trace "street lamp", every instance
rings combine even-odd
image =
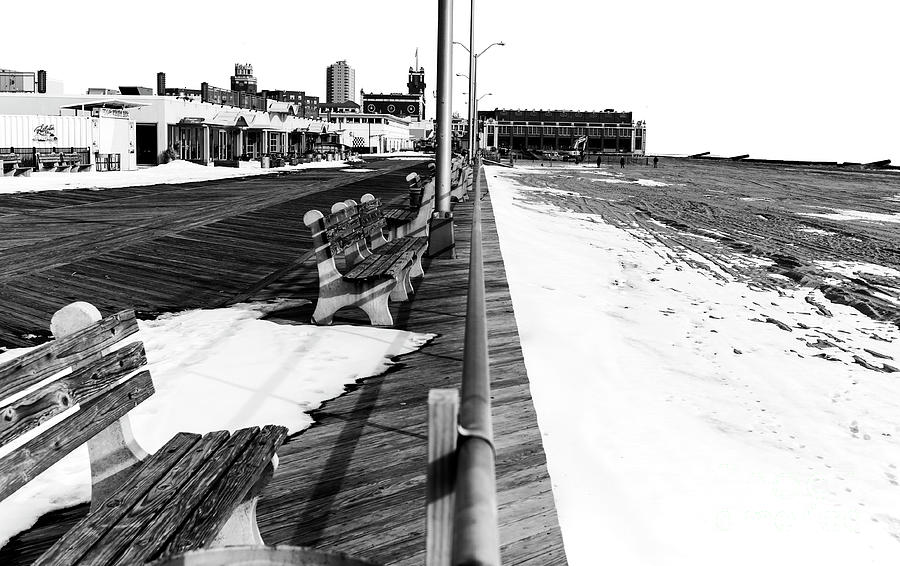
[[[476,99],[477,89],[476,78],[477,80],[477,59],[494,46],[506,46],[505,42],[501,41],[492,43],[476,54],[473,54],[469,47],[459,42],[454,41],[453,43],[465,49],[470,55],[470,67],[468,76],[460,73],[455,75],[468,78],[470,83],[468,104],[469,108],[469,140],[470,156],[474,155],[475,147],[477,136],[475,129],[477,125],[477,115],[476,111],[477,103]],[[470,22],[470,43],[474,41],[474,34],[472,30],[472,26],[473,22]]]

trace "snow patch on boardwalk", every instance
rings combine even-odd
[[[164,184],[175,184],[271,174],[280,172],[309,169],[346,167],[347,163],[343,161],[325,161],[273,168],[262,169],[257,162],[252,162],[254,166],[247,168],[217,167],[209,167],[181,160],[158,166],[139,169],[135,171],[103,172],[90,171],[81,173],[33,172],[30,177],[19,176],[11,177],[0,176],[0,194],[86,188],[91,189],[103,189]]]
[[[899,366],[898,330],[803,288],[760,290],[727,278],[715,278],[676,259],[642,229],[619,229],[596,215],[580,214],[541,202],[544,193],[523,187],[519,171],[489,166],[487,174],[512,299],[569,563],[573,566],[667,564],[888,564],[896,562],[900,525],[900,381],[895,373],[876,373],[852,361],[855,354]],[[807,298],[829,309],[831,317],[824,316]],[[827,332],[831,347],[817,342]],[[836,361],[815,356],[827,351]]]
[[[281,324],[261,318],[274,310],[295,306],[296,302],[239,304],[230,308],[190,311],[162,316],[152,321],[139,321],[140,332],[129,341],[144,341],[156,393],[129,413],[137,441],[150,452],[154,452],[178,432],[205,432],[269,424],[284,424],[292,434],[311,426],[312,420],[308,412],[343,393],[346,385],[384,372],[394,363],[391,358],[417,350],[435,335],[372,327]],[[90,500],[90,475],[86,445],[82,446],[0,504],[0,548],[14,534],[29,527],[44,513]],[[0,353],[0,362],[20,356],[27,349],[18,349]]]

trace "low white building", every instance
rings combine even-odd
[[[411,135],[411,122],[409,117],[400,117],[389,114],[367,113],[336,113],[325,115],[326,119],[342,133],[350,138],[354,150],[364,153],[389,152],[413,149],[414,140]]]
[[[101,98],[86,95],[54,96],[43,94],[0,94],[0,115],[103,117],[107,114],[117,114],[114,118],[130,122],[133,133],[131,146],[116,149],[136,165],[154,165],[164,161],[168,151],[180,158],[206,164],[231,164],[241,159],[257,158],[263,155],[303,155],[326,149],[333,150],[351,146],[352,138],[328,122],[299,117],[296,105],[269,101],[266,112],[200,101],[197,97],[182,97],[147,95],[122,95]]]
[[[18,115],[0,114],[0,153],[18,155],[21,166],[36,166],[36,155],[41,154],[77,154],[83,163],[97,164],[101,162],[103,167],[124,170],[137,169],[135,157],[135,122],[124,116],[110,112],[98,113],[94,116],[86,115],[44,115],[38,114]]]

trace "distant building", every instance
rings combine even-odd
[[[46,71],[42,70],[35,72],[22,72],[9,69],[0,68],[0,93],[21,93],[62,94],[63,89],[63,85],[61,81],[48,80]]]
[[[328,66],[326,73],[326,103],[340,103],[348,101],[354,101],[355,91],[355,70],[346,63],[345,59]]]
[[[351,139],[352,147],[360,153],[391,152],[414,149],[414,140],[411,135],[411,124],[409,118],[402,118],[390,114],[372,113],[331,113],[327,118],[328,122],[335,125],[341,133]]]
[[[253,68],[251,64],[243,64],[235,63],[235,72],[231,79],[231,90],[253,94],[257,94],[257,80],[253,73]]]
[[[120,86],[118,89],[119,93],[125,95],[129,95],[148,96],[153,95],[153,89],[149,87],[137,86]]]
[[[481,126],[480,141],[481,147],[492,147],[528,151],[571,150],[579,137],[587,136],[587,151],[593,153],[607,152],[614,153],[644,153],[646,149],[646,123],[642,121],[634,122],[632,112],[617,112],[612,109],[601,111],[495,109],[488,111],[479,111],[478,115]]]
[[[425,119],[425,94],[424,67],[419,67],[417,71],[414,67],[409,67],[408,93],[391,93],[387,94],[377,93],[362,93],[362,107],[365,112],[372,113],[385,113],[400,117],[409,117],[414,121],[421,121]]]
[[[282,102],[286,102],[296,104],[300,104],[305,93],[302,91],[274,90],[259,90],[259,95],[265,98]]]
[[[303,117],[317,119],[319,116],[319,112],[318,107],[320,103],[320,100],[318,96],[314,96],[304,95],[302,98],[301,105],[303,109]]]
[[[247,160],[266,155],[300,155],[317,152],[327,152],[352,147],[353,137],[332,123],[300,117],[295,111],[300,105],[269,100],[251,94],[226,92],[207,85],[218,101],[184,100],[171,96],[141,95],[93,96],[89,95],[61,96],[33,93],[6,94],[0,97],[0,139],[8,139],[7,146],[28,147],[49,151],[54,147],[73,147],[93,162],[101,155],[115,154],[125,170],[141,165],[154,165],[164,161],[171,152],[181,159],[204,164],[239,166]],[[43,124],[55,128],[54,140],[38,136],[35,129]],[[238,106],[250,97],[267,103],[266,108],[258,109]],[[98,129],[91,127],[94,119],[103,125]],[[77,123],[79,128],[68,128]]]
[[[306,95],[305,91],[271,90],[262,90],[259,95],[269,99],[292,104],[298,105],[300,109],[300,116],[308,118],[314,118],[318,117],[319,97]]]
[[[86,94],[91,95],[98,95],[102,96],[107,95],[118,95],[122,93],[119,90],[114,88],[94,87],[91,87],[87,89]]]
[[[317,106],[319,115],[341,114],[352,113],[360,113],[360,105],[352,101],[346,101],[344,102],[336,103],[332,102],[320,103]]]

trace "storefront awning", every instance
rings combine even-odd
[[[249,123],[249,129],[271,129],[274,127],[271,122],[271,121],[267,115],[260,114],[258,115],[253,115],[252,119]]]
[[[116,108],[120,109],[141,107],[150,105],[148,103],[144,103],[112,98],[89,100],[83,102],[60,106],[60,108],[67,109],[75,109],[92,110],[95,108]]]
[[[294,105],[286,102],[272,101],[270,99],[268,107],[268,112],[285,114],[292,115],[296,114],[295,110]]]
[[[248,122],[244,116],[238,111],[226,111],[217,112],[214,118],[206,121],[206,124],[223,127],[248,127]]]

